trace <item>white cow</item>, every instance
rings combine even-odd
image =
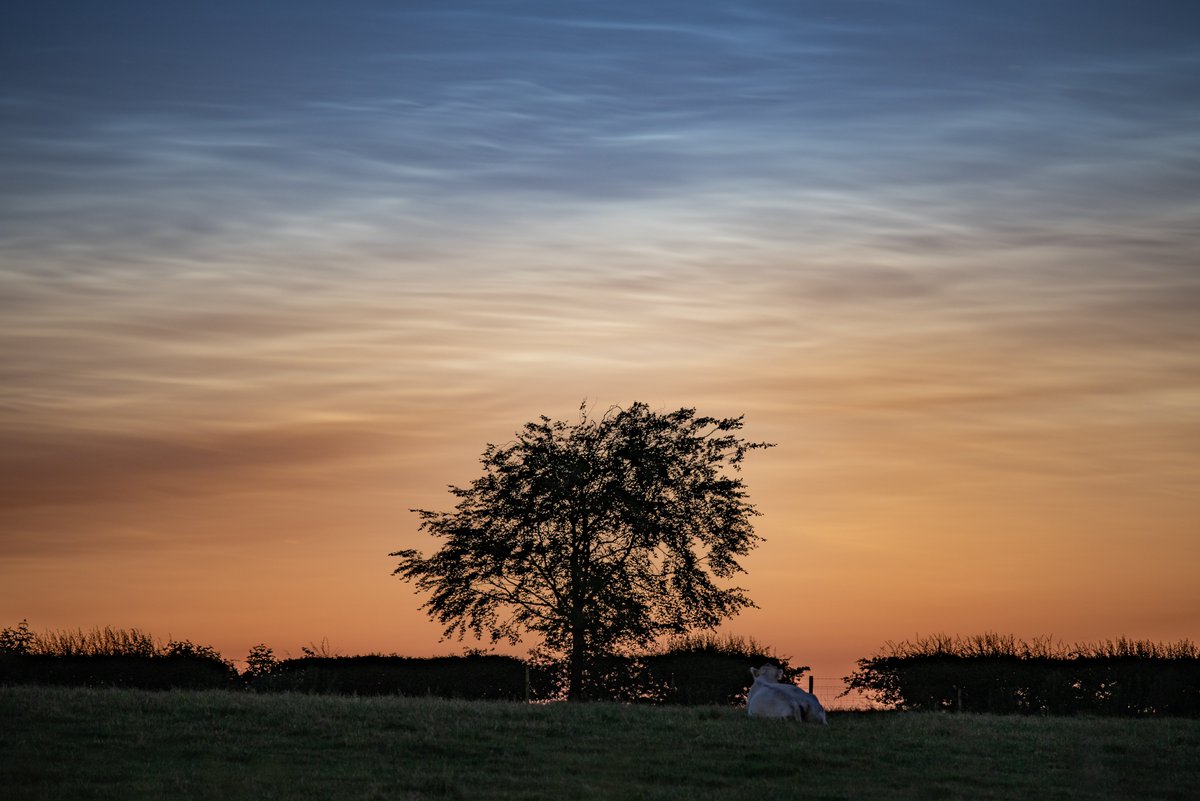
[[[755,678],[747,696],[747,710],[749,715],[753,717],[792,719],[808,723],[827,725],[826,713],[816,696],[801,689],[790,683],[780,682],[782,671],[777,665],[768,664],[759,669],[751,668],[751,674]]]

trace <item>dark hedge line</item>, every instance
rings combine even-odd
[[[1006,638],[994,638],[990,647],[979,647],[984,638],[957,640],[941,639],[889,646],[890,652],[858,661],[859,670],[847,679],[849,688],[862,690],[879,702],[903,709],[1023,714],[1085,714],[1139,716],[1159,715],[1200,717],[1200,653],[1188,642],[1167,645],[1123,640],[1098,646],[1049,647],[1044,643],[1031,645]]]
[[[425,659],[385,656],[323,657],[313,655],[276,662],[266,661],[246,675],[250,687],[261,692],[286,691],[370,695],[388,694],[429,695],[472,699],[557,700],[565,697],[566,663],[536,654],[528,663],[513,657],[482,655]],[[587,699],[638,703],[727,705],[741,703],[752,680],[748,669],[770,661],[782,664],[788,677],[799,675],[805,668],[793,669],[766,648],[736,639],[695,638],[678,642],[658,653],[610,657],[592,663],[587,672]]]
[[[804,669],[791,669],[786,660],[779,660],[767,654],[738,654],[685,650],[644,657],[645,671],[652,685],[657,689],[655,700],[661,703],[685,705],[731,705],[741,703],[753,681],[749,668],[759,667],[768,662],[783,662],[788,678],[797,677]]]
[[[58,655],[0,654],[0,684],[34,684],[151,689],[231,689],[245,687],[257,692],[291,692],[332,694],[433,696],[480,700],[556,700],[564,697],[565,664],[544,660],[527,663],[512,656],[482,655],[417,658],[378,655],[330,657],[309,656],[279,661],[241,675],[217,657],[188,655]],[[749,668],[768,661],[787,662],[767,656],[749,657],[701,651],[609,658],[592,666],[589,700],[688,705],[741,703],[751,681]]]
[[[239,676],[233,664],[222,657],[214,648],[184,640],[169,640],[164,643],[137,629],[117,629],[69,630],[35,634],[24,619],[15,627],[0,629],[0,684],[29,684],[152,689],[222,689],[239,685]]]
[[[208,656],[186,655],[145,656],[137,655],[40,655],[0,654],[0,684],[22,684],[101,687],[159,690],[176,689],[227,689],[238,685],[238,674],[229,664]]]
[[[304,648],[302,658],[278,660],[266,645],[254,646],[247,658],[246,670],[241,674],[213,648],[184,641],[161,643],[142,631],[111,628],[34,634],[24,620],[18,627],[0,630],[0,684],[42,684],[155,689],[247,688],[257,692],[287,692],[374,695],[439,696],[478,700],[557,700],[565,697],[566,664],[550,656],[536,654],[527,662],[514,657],[475,653],[464,656],[421,658],[379,655],[329,656],[325,647]],[[751,639],[704,635],[676,639],[655,652],[599,659],[588,667],[588,700],[689,705],[741,703],[752,680],[748,669],[772,662],[782,666],[788,679],[796,678],[807,669],[794,667]]]
[[[368,695],[398,694],[412,696],[428,695],[476,700],[523,700],[526,692],[526,670],[523,661],[512,657],[492,655],[453,656],[430,658],[412,658],[395,656],[369,655],[337,657],[305,657],[280,661],[265,672],[250,679],[250,688],[264,692],[293,692]]]
[[[643,654],[612,656],[592,662],[585,671],[585,699],[633,703],[696,705],[730,705],[742,703],[752,681],[750,669],[770,662],[782,666],[786,680],[798,678],[808,667],[792,667],[788,659],[775,655],[772,650],[753,641],[734,637],[722,639],[705,635],[674,640],[659,651]],[[533,676],[535,697],[542,699],[565,697],[566,663],[535,656],[531,663],[535,669]]]

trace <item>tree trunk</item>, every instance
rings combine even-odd
[[[568,702],[586,701],[585,680],[585,668],[587,652],[584,600],[587,555],[585,554],[587,530],[586,518],[582,522],[576,516],[572,516],[570,524],[571,536],[570,575],[570,618],[571,640],[568,658]]]
[[[586,647],[584,631],[581,620],[576,620],[572,632],[572,639],[568,665],[569,680],[568,687],[568,702],[585,701],[584,682],[584,670],[586,659]]]

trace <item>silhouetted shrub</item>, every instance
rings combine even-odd
[[[189,688],[226,688],[234,685],[238,674],[233,666],[210,646],[173,640],[160,647],[151,636],[136,629],[125,630],[108,627],[87,632],[80,630],[33,634],[23,620],[18,629],[4,629],[0,634],[0,684],[32,684],[160,689]]]
[[[749,639],[730,637],[721,639],[707,634],[671,641],[663,651],[647,655],[644,660],[650,672],[665,689],[661,699],[663,703],[690,705],[730,705],[742,703],[753,680],[749,669],[769,663],[778,664],[783,670],[783,680],[791,682],[808,670],[807,666],[792,666],[787,658],[777,656],[772,649]]]
[[[232,686],[237,673],[226,663],[208,657],[187,655],[167,656],[128,656],[88,655],[57,656],[34,654],[21,655],[0,655],[0,684],[28,684],[131,688],[155,690],[174,689],[224,689]]]
[[[261,688],[265,689],[271,675],[279,664],[275,658],[272,649],[264,644],[260,644],[253,647],[248,654],[246,660],[247,667],[242,676],[243,683],[253,688],[257,685]]]
[[[776,656],[770,648],[747,639],[700,634],[669,641],[662,649],[641,654],[615,655],[591,660],[585,669],[586,699],[633,703],[700,705],[731,705],[743,702],[752,680],[750,669],[769,662],[782,666],[786,680],[790,681],[802,675],[808,667],[791,667],[787,658]],[[535,699],[554,700],[565,697],[566,679],[566,664],[544,654],[534,654],[531,659]]]
[[[242,676],[212,647],[174,639],[164,645],[138,629],[103,629],[32,633],[24,620],[18,627],[0,630],[0,684],[43,684],[151,689],[247,687],[256,691],[375,695],[441,696],[467,699],[554,700],[566,697],[567,664],[552,655],[534,652],[528,661],[483,653],[425,659],[382,655],[332,656],[327,641],[303,648],[304,658],[277,660],[270,648],[261,643],[250,650]],[[770,662],[780,665],[789,681],[806,671],[750,639],[702,635],[672,640],[658,650],[640,654],[609,656],[588,662],[586,673],[587,699],[633,703],[732,705],[742,702],[751,681],[749,669]]]
[[[847,679],[849,689],[862,690],[879,702],[905,709],[938,710],[958,709],[977,712],[1036,714],[1175,715],[1200,717],[1200,649],[1188,641],[1170,644],[1122,640],[1068,647],[1043,640],[1027,643],[989,633],[968,638],[951,638],[941,635],[913,642],[888,643],[878,656],[858,661],[859,670]]]
[[[35,635],[30,631],[27,620],[23,620],[14,628],[5,627],[0,632],[0,655],[6,654],[11,655],[22,655],[30,653],[35,641]]]
[[[71,630],[49,631],[36,635],[31,653],[58,656],[135,656],[148,657],[156,655],[162,650],[153,636],[136,628],[120,629],[107,626],[89,631]]]
[[[265,675],[252,678],[250,686],[259,690],[333,694],[434,696],[481,700],[524,700],[526,669],[522,661],[512,657],[493,655],[451,656],[426,659],[378,655],[334,657],[306,657],[280,661]]]

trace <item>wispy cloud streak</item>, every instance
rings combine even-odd
[[[160,517],[188,532],[186,548],[233,541],[231,521],[273,521],[264,542],[304,539],[291,514],[380,536],[382,509],[462,479],[479,447],[539,413],[568,416],[580,402],[694,404],[722,414],[745,412],[779,443],[759,478],[769,537],[787,552],[793,528],[835,566],[845,559],[898,581],[882,562],[921,552],[910,590],[955,549],[984,554],[1012,536],[1045,558],[1025,582],[1051,584],[1086,526],[1101,526],[1112,555],[1088,564],[1097,581],[1113,580],[1128,549],[1115,532],[1140,516],[1162,553],[1148,570],[1169,579],[1196,548],[1182,533],[1200,511],[1186,499],[1195,479],[1200,234],[1195,227],[1200,172],[1196,12],[1182,3],[1135,15],[1117,3],[1020,3],[993,9],[962,3],[617,3],[587,8],[532,0],[512,3],[274,4],[210,3],[190,9],[119,2],[78,9],[70,27],[41,6],[13,11],[0,41],[0,231],[0,445],[6,546],[40,565],[64,544],[125,553],[183,548],[153,526]]]

